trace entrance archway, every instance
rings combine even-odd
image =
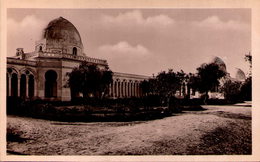
[[[17,97],[18,95],[18,77],[16,73],[14,73],[12,74],[11,83],[11,96],[13,96]]]
[[[28,90],[30,99],[31,98],[34,96],[34,76],[30,74],[29,76],[28,87],[29,85],[28,89],[29,88]]]
[[[22,74],[20,80],[20,97],[25,98],[26,96],[26,75],[24,74]]]
[[[55,71],[51,70],[50,70],[46,72],[45,75],[45,97],[48,98],[53,97],[57,97],[57,73]]]

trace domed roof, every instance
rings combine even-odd
[[[75,26],[70,22],[64,18],[63,17],[59,17],[59,18],[52,20],[45,29],[43,34],[43,38],[45,38],[48,43],[53,44],[50,42],[55,42],[55,44],[59,43],[67,46],[76,46],[80,48],[83,48],[81,38],[79,33]]]
[[[237,70],[235,78],[240,81],[244,81],[246,79],[246,75],[245,74],[241,69],[237,68]]]
[[[216,57],[212,60],[212,64],[213,63],[217,64],[220,68],[221,70],[226,71],[226,66],[224,62],[221,58],[217,57]]]

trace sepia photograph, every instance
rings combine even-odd
[[[63,5],[56,8],[54,4],[34,3],[19,3],[15,5],[11,3],[2,3],[1,20],[1,91],[0,95],[3,101],[1,108],[1,149],[0,160],[13,160],[26,161],[32,158],[38,161],[52,160],[125,161],[142,160],[159,161],[184,160],[188,161],[211,160],[227,161],[244,160],[248,161],[257,160],[257,152],[260,148],[257,136],[259,130],[258,99],[256,92],[258,74],[257,53],[256,44],[260,42],[255,17],[260,11],[256,9],[245,4],[232,7],[223,7],[216,5],[199,7],[196,5],[164,6],[157,3],[133,5],[126,3],[120,5],[100,3],[84,3],[79,0],[74,2],[65,0]]]
[[[252,116],[251,112],[252,94],[252,88],[251,21],[251,9],[48,9],[12,8],[7,10],[7,60],[6,65],[7,127],[6,135],[7,145],[7,154],[12,155],[248,155],[252,154]]]

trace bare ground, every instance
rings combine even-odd
[[[233,154],[251,154],[252,150],[251,129],[251,110],[250,103],[245,104],[228,106],[204,106],[205,111],[189,111],[161,119],[146,121],[124,122],[92,122],[87,123],[81,122],[60,122],[13,116],[8,116],[7,123],[7,127],[12,130],[19,132],[19,136],[17,140],[8,140],[7,145],[7,153],[11,154],[26,155],[188,155]]]

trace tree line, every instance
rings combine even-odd
[[[251,100],[252,78],[251,74],[252,62],[252,57],[250,53],[245,56],[245,61],[249,62],[250,69],[250,73],[245,82],[236,81],[231,79],[227,77],[227,72],[221,68],[218,64],[214,63],[203,64],[196,69],[196,73],[185,73],[183,70],[175,72],[171,68],[167,71],[163,71],[159,73],[151,78],[147,80],[142,81],[140,85],[144,96],[153,95],[157,95],[165,97],[165,98],[174,96],[177,91],[185,91],[184,87],[186,83],[188,89],[199,92],[204,95],[205,101],[208,97],[208,93],[216,91],[224,93],[226,99],[233,100],[239,98],[243,100]],[[69,73],[67,73],[68,79],[67,85],[71,90],[71,97],[79,97],[79,94],[82,93],[84,98],[88,98],[92,97],[101,99],[107,96],[109,90],[109,86],[113,81],[113,73],[107,65],[103,68],[99,68],[97,64],[85,62],[78,66],[80,67],[76,67]],[[188,98],[190,95],[190,91],[188,90],[184,97]],[[220,80],[225,77],[223,84],[224,85],[220,85]]]

